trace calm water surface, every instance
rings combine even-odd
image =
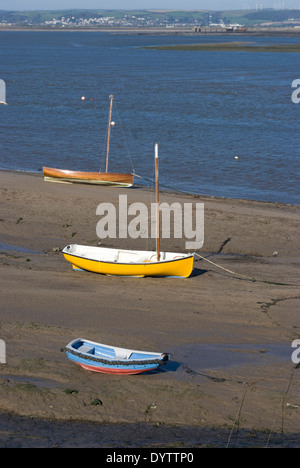
[[[8,106],[0,106],[0,168],[40,171],[44,165],[77,170],[104,170],[104,151],[110,93],[114,93],[116,105],[113,116],[116,124],[112,131],[110,165],[110,171],[133,171],[142,178],[136,178],[136,183],[147,183],[153,176],[153,157],[155,140],[159,143],[161,185],[184,191],[207,195],[283,202],[296,204],[300,203],[299,180],[300,142],[299,129],[300,104],[292,104],[292,80],[300,79],[300,55],[295,53],[204,52],[146,50],[143,46],[182,43],[239,41],[252,41],[258,44],[282,42],[292,43],[300,40],[293,38],[258,38],[223,36],[197,37],[122,35],[94,32],[2,32],[0,34],[0,78],[6,81]]]

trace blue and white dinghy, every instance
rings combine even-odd
[[[160,366],[166,364],[170,356],[166,353],[160,353],[127,349],[98,343],[80,338],[77,338],[69,343],[66,348],[67,357],[72,361],[87,370],[109,374],[137,374],[156,369]]]

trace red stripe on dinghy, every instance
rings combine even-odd
[[[75,362],[83,368],[87,370],[96,372],[100,373],[111,374],[128,374],[126,375],[134,374],[138,374],[144,372],[150,371],[155,369],[158,367],[157,365],[152,368],[142,369],[119,369],[100,367],[92,366],[79,363]]]

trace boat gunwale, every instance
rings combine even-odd
[[[169,359],[168,353],[162,353],[159,355],[152,358],[144,359],[137,359],[133,360],[125,359],[124,360],[115,358],[112,359],[96,357],[96,356],[78,351],[68,345],[65,348],[67,352],[84,360],[96,362],[112,366],[120,365],[125,366],[135,366],[139,365],[139,366],[151,364],[156,364],[161,365],[165,364]],[[158,353],[153,353],[156,354]]]
[[[179,258],[167,260],[153,261],[146,262],[148,261],[140,262],[125,262],[97,260],[85,257],[84,257],[70,253],[65,252],[62,249],[62,253],[65,255],[69,255],[73,257],[93,262],[109,264],[116,265],[139,266],[156,265],[166,263],[176,262],[177,261],[189,259],[189,258],[194,257],[194,254],[187,254],[186,256]]]

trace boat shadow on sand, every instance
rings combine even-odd
[[[185,380],[187,378],[198,378],[202,380],[210,380],[214,382],[224,382],[227,380],[224,378],[218,378],[210,375],[193,369],[189,367],[187,363],[174,360],[172,360],[172,355],[170,354],[170,358],[166,364],[154,370],[142,373],[145,375],[150,375],[169,372],[174,372],[178,373],[178,378]]]
[[[160,366],[156,369],[150,370],[142,373],[140,376],[142,375],[147,376],[145,375],[150,375],[172,372],[176,372],[182,365],[182,363],[180,362],[174,361],[170,356],[170,359],[164,365]]]
[[[150,375],[174,372],[178,373],[178,378],[182,379],[191,378],[198,378],[202,380],[210,380],[216,382],[224,382],[227,380],[224,378],[217,378],[206,373],[200,372],[190,368],[186,363],[174,360],[172,360],[172,356],[170,353],[170,358],[166,364],[156,369],[148,371],[143,373],[143,375]]]
[[[194,267],[192,272],[190,276],[190,278],[200,276],[208,272],[209,270],[202,269],[195,267]]]

